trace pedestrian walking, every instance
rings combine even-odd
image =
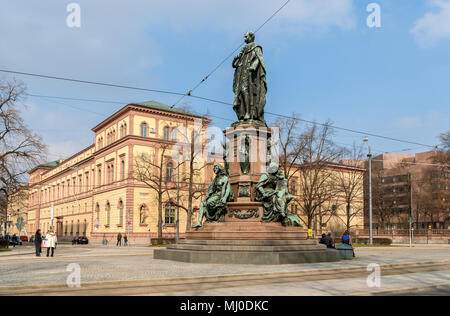
[[[51,257],[55,256],[54,255],[54,251],[56,247],[57,241],[57,237],[53,230],[50,230],[48,234],[47,234],[45,238],[48,244],[47,253],[47,257],[49,257],[50,251],[51,249]]]
[[[42,230],[38,229],[35,234],[34,241],[35,245],[36,255],[38,257],[40,257],[41,252],[41,248],[42,238],[41,231]]]
[[[121,246],[122,244],[122,236],[120,232],[117,236],[117,245],[115,246]]]
[[[128,238],[126,234],[125,234],[123,238],[124,242],[124,246],[128,246]]]

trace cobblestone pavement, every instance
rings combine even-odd
[[[383,265],[450,261],[450,247],[429,247],[423,246],[416,248],[363,248],[357,249],[357,259],[350,261],[342,261],[334,263],[303,264],[268,266],[250,265],[193,264],[158,260],[152,259],[153,248],[147,247],[136,247],[124,248],[93,246],[66,246],[57,247],[55,258],[42,257],[37,258],[30,254],[25,254],[27,249],[23,247],[21,255],[17,251],[12,252],[19,255],[0,255],[0,288],[5,287],[28,286],[39,286],[65,284],[69,273],[66,269],[69,264],[76,263],[80,265],[82,283],[95,282],[146,280],[210,276],[242,275],[249,274],[305,271],[323,269],[345,269],[355,267],[365,267],[371,263]],[[323,293],[322,289],[329,283],[331,289],[338,289],[340,280],[329,280],[315,285],[304,283],[296,291],[292,290],[293,284],[263,286],[259,289],[242,287],[228,292],[216,292],[225,295],[244,293],[245,294],[256,293],[268,295],[275,295],[277,291],[271,290],[279,287],[279,294],[288,295],[290,290],[295,295],[305,294],[301,288],[310,289],[317,285],[317,293]],[[450,275],[446,272],[428,272],[417,276],[411,275],[411,279],[416,281],[407,288],[414,288],[415,285],[427,280],[434,284],[441,277],[444,283],[449,283]],[[393,284],[397,282],[393,275],[385,281]],[[365,285],[365,279],[350,279]],[[197,292],[183,292],[183,295],[194,294]],[[207,295],[215,295],[208,291]],[[396,276],[401,279],[406,276]],[[360,288],[356,285],[351,286],[355,288]]]
[[[423,291],[423,295],[439,295],[447,289],[447,294],[450,284],[450,271],[437,271],[439,272],[419,273],[381,277],[381,286],[372,288],[367,285],[367,278],[354,278],[305,282],[292,282],[288,283],[225,288],[218,289],[198,290],[165,293],[162,295],[181,296],[263,296],[330,296],[353,295],[382,295],[387,292],[389,296],[413,292],[422,293],[417,289],[433,287],[435,289],[430,289]]]

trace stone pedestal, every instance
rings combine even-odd
[[[270,129],[262,127],[257,127],[249,125],[241,125],[235,128],[229,128],[224,131],[227,142],[229,174],[230,181],[235,197],[235,202],[248,202],[255,201],[254,194],[254,189],[262,174],[266,173],[266,167],[269,153],[268,148],[268,139],[270,139],[272,133]],[[248,170],[245,174],[242,166],[246,159],[240,154],[245,148],[245,144],[246,138],[249,142],[248,158],[249,166]]]
[[[185,239],[174,245],[168,245],[166,249],[154,249],[154,259],[160,259],[178,261],[190,263],[235,264],[269,265],[286,264],[313,263],[318,262],[332,262],[340,260],[337,250],[329,250],[323,245],[319,245],[313,240],[228,240],[201,240]]]
[[[257,127],[249,125],[240,125],[236,128],[229,128],[224,132],[227,138],[228,148],[228,166],[230,183],[235,197],[234,202],[227,203],[227,213],[222,223],[205,223],[203,227],[186,232],[186,238],[175,245],[168,245],[166,249],[155,249],[154,258],[159,259],[198,263],[262,264],[287,264],[338,261],[340,256],[336,250],[327,250],[325,246],[319,244],[314,240],[307,240],[307,231],[300,227],[287,227],[279,223],[265,223],[261,221],[264,214],[263,203],[255,201],[254,190],[262,175],[266,173],[266,164],[268,153],[268,140],[272,134],[270,129]],[[247,154],[242,154],[247,146]]]

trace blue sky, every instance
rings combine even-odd
[[[304,119],[322,122],[330,120],[339,126],[432,145],[438,144],[437,135],[450,129],[450,0],[293,0],[257,34],[256,42],[263,46],[268,75],[267,111],[283,114],[298,113]],[[182,0],[120,1],[88,0],[60,1],[0,0],[0,68],[148,88],[185,92],[194,86],[241,43],[245,32],[256,28],[283,4],[286,0]],[[30,94],[110,100],[120,103],[110,104],[55,100],[30,97],[24,102],[29,106],[24,114],[27,124],[43,136],[50,149],[50,159],[69,156],[93,143],[91,128],[129,102],[154,100],[171,105],[179,97],[16,76],[26,82]],[[230,59],[196,91],[196,95],[229,102],[233,101],[232,84],[233,70]],[[183,101],[199,113],[210,113],[235,121],[235,113],[228,106],[187,98]],[[370,137],[370,143],[376,152],[401,152],[422,151],[428,149]],[[381,28],[368,28],[366,6],[373,1],[381,5]],[[68,28],[66,6],[71,2],[77,2],[81,8],[81,28]],[[334,139],[341,144],[361,143],[362,135],[338,131]],[[223,128],[229,125],[230,121],[216,119],[213,123]],[[275,119],[269,115],[265,118],[269,121]],[[0,74],[5,79],[11,75]]]

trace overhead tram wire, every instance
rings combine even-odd
[[[99,82],[89,81],[70,78],[52,76],[39,74],[22,72],[9,70],[0,69],[0,72],[13,74],[20,75],[36,77],[40,78],[56,80],[60,80],[70,82],[103,86],[117,88],[128,89],[140,91],[152,92],[171,95],[182,96],[186,94],[181,93],[168,91],[164,90],[150,89],[130,86]],[[193,95],[189,95],[189,97],[210,102],[227,105],[228,103],[216,100]],[[109,101],[104,101],[105,103],[109,103]]]
[[[0,72],[31,76],[49,79],[60,80],[80,83],[98,85],[120,88],[154,92],[167,94],[178,95],[184,95],[179,93],[167,91],[152,89],[140,88],[128,86],[112,84],[96,82],[67,78],[58,77],[14,71],[0,69]],[[339,127],[332,125],[331,127],[335,129],[342,130],[363,135],[399,142],[411,144],[431,148],[435,148],[435,146],[397,139],[389,137],[358,131],[351,129]],[[208,98],[191,95],[189,95],[190,97],[226,105],[234,105],[229,103]],[[326,124],[296,118],[296,120],[302,121],[307,123],[320,125],[322,126],[326,126]],[[291,117],[284,115],[268,112],[266,112],[267,114],[285,118],[291,119]]]
[[[91,102],[109,104],[127,104],[131,102],[119,101],[111,101],[94,99],[78,98],[67,97],[55,96],[44,95],[25,93],[27,96],[41,98],[46,99],[50,101],[49,99],[53,99],[62,100],[72,101]],[[234,122],[234,120],[215,115],[209,113],[203,114],[193,111],[191,111],[192,113],[200,116],[211,117],[219,119],[226,121]],[[57,104],[65,105],[81,111],[83,111],[104,116],[108,116],[108,115],[72,106],[66,103],[51,101]],[[219,101],[215,101],[222,103],[226,104],[226,103]],[[198,97],[202,99],[206,99],[204,98]]]
[[[157,93],[174,95],[178,95],[180,96],[185,94],[171,91],[152,89],[144,88],[122,85],[107,83],[82,80],[72,78],[68,78],[52,76],[39,74],[22,72],[14,71],[10,70],[0,69],[0,72],[13,74],[29,76],[42,78],[49,79],[66,81],[79,83],[111,87],[117,88],[137,90],[140,91],[153,92]]]
[[[409,141],[375,134],[342,127],[321,123],[314,121],[307,120],[299,118],[295,118],[295,120],[314,125],[315,124],[321,126],[327,126],[337,130],[341,130],[362,135],[366,136],[370,136],[382,139],[403,143],[406,143],[429,148],[436,148],[436,146]],[[225,105],[233,106],[232,103],[225,102],[213,99],[191,95],[190,97],[196,98],[202,100],[213,102]],[[67,99],[69,100],[71,99],[79,101],[83,101],[96,102],[100,100],[74,98],[52,97],[53,98]],[[265,113],[274,116],[288,119],[292,119],[292,117],[285,115],[269,112],[265,111]],[[114,101],[101,101],[107,103],[119,103]],[[220,117],[216,117],[228,121],[232,121],[232,120]],[[33,95],[40,97],[46,97],[48,98],[52,96],[43,96]],[[214,117],[214,114],[209,116]]]
[[[234,50],[224,59],[209,73],[194,87],[185,94],[179,98],[179,100],[170,107],[173,108],[177,106],[186,96],[192,96],[191,94],[206,81],[230,58],[245,44],[242,43]],[[268,18],[256,29],[254,33],[256,34],[257,33],[271,20],[282,10],[288,5],[291,0],[288,0],[277,10]]]

